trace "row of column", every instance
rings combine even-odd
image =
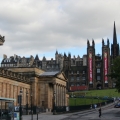
[[[55,106],[66,106],[66,86],[61,85],[57,84],[54,84],[54,93],[55,91],[54,96],[55,102]]]
[[[7,83],[0,82],[0,97],[11,98],[15,99],[17,100],[13,103],[16,105],[18,105],[18,96],[20,93],[20,89],[22,89],[22,105],[25,105],[27,101],[26,102],[27,97],[29,98],[29,95],[27,96],[26,95],[27,90],[29,93],[29,89],[27,88],[22,87]]]

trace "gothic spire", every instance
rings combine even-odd
[[[116,29],[115,22],[114,20],[114,24],[113,37],[113,44],[117,44],[117,40]]]

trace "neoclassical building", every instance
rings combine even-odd
[[[45,72],[37,68],[12,68],[14,69],[3,70],[5,69],[0,69],[0,97],[11,98],[16,99],[16,101],[14,103],[15,106],[19,106],[18,101],[18,95],[20,94],[20,90],[22,90],[22,106],[26,106],[27,102],[28,102],[29,107],[31,104],[31,94],[32,96],[32,104],[33,106],[42,108],[50,110],[53,108],[53,99],[55,96],[55,106],[67,106],[68,104],[68,97],[69,97],[66,93],[66,87],[67,79],[64,74],[64,73],[60,72],[62,73],[55,71],[57,72]],[[28,91],[28,95],[26,94]]]
[[[52,110],[53,108],[53,99],[54,101],[55,106],[67,106],[68,104],[68,97],[66,90],[67,79],[64,74],[63,72],[58,71],[50,72],[46,72],[43,70],[42,70],[39,68],[29,66],[25,67],[25,66],[23,67],[20,63],[22,62],[18,61],[21,67],[0,68],[0,97],[3,98],[10,98],[15,99],[14,104],[15,106],[19,106],[18,99],[18,95],[20,95],[20,91],[22,91],[22,105],[24,108],[28,104],[29,108],[32,104],[33,107],[37,107],[45,109]],[[4,37],[0,36],[0,45],[2,45],[4,41]],[[2,104],[1,109],[4,109],[5,105],[6,104]],[[25,60],[23,57],[23,61]],[[28,61],[31,63],[29,59]],[[32,56],[31,59],[32,61]],[[9,60],[8,61],[9,63]]]

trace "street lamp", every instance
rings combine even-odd
[[[26,115],[28,115],[28,91],[26,91]]]
[[[53,115],[57,114],[56,113],[55,106],[55,98],[56,100],[55,95],[56,94],[54,90],[53,95]]]
[[[32,92],[31,94],[31,120],[33,120],[33,113],[32,102]]]
[[[20,90],[19,100],[20,108],[19,110],[20,114],[20,120],[22,120],[22,105],[21,107],[22,101],[22,90]]]

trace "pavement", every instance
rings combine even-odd
[[[45,112],[47,113],[42,113],[38,114],[38,120],[60,120],[68,117],[68,116],[64,114],[63,116],[63,114],[59,115],[53,115],[53,113],[49,112]],[[23,115],[22,119],[23,118],[22,120],[32,120],[37,120],[37,115],[33,115],[33,119],[32,118],[32,116],[30,115]]]
[[[32,116],[30,115],[24,115],[22,116],[22,120],[115,120],[120,120],[120,108],[115,108],[113,107],[104,111],[102,111],[102,115],[100,119],[98,115],[99,114],[98,109],[98,108],[95,110],[92,109],[92,111],[93,112],[89,113],[91,110],[88,110],[88,113],[87,110],[84,112],[84,111],[72,113],[62,114],[57,115],[53,115],[53,113],[49,112],[42,113],[38,114],[38,119],[37,119],[37,115],[33,115],[33,119],[32,118]],[[109,104],[105,106],[101,107],[103,108],[107,106],[108,107],[112,105],[113,104],[114,106],[114,103],[110,103],[112,104]]]

